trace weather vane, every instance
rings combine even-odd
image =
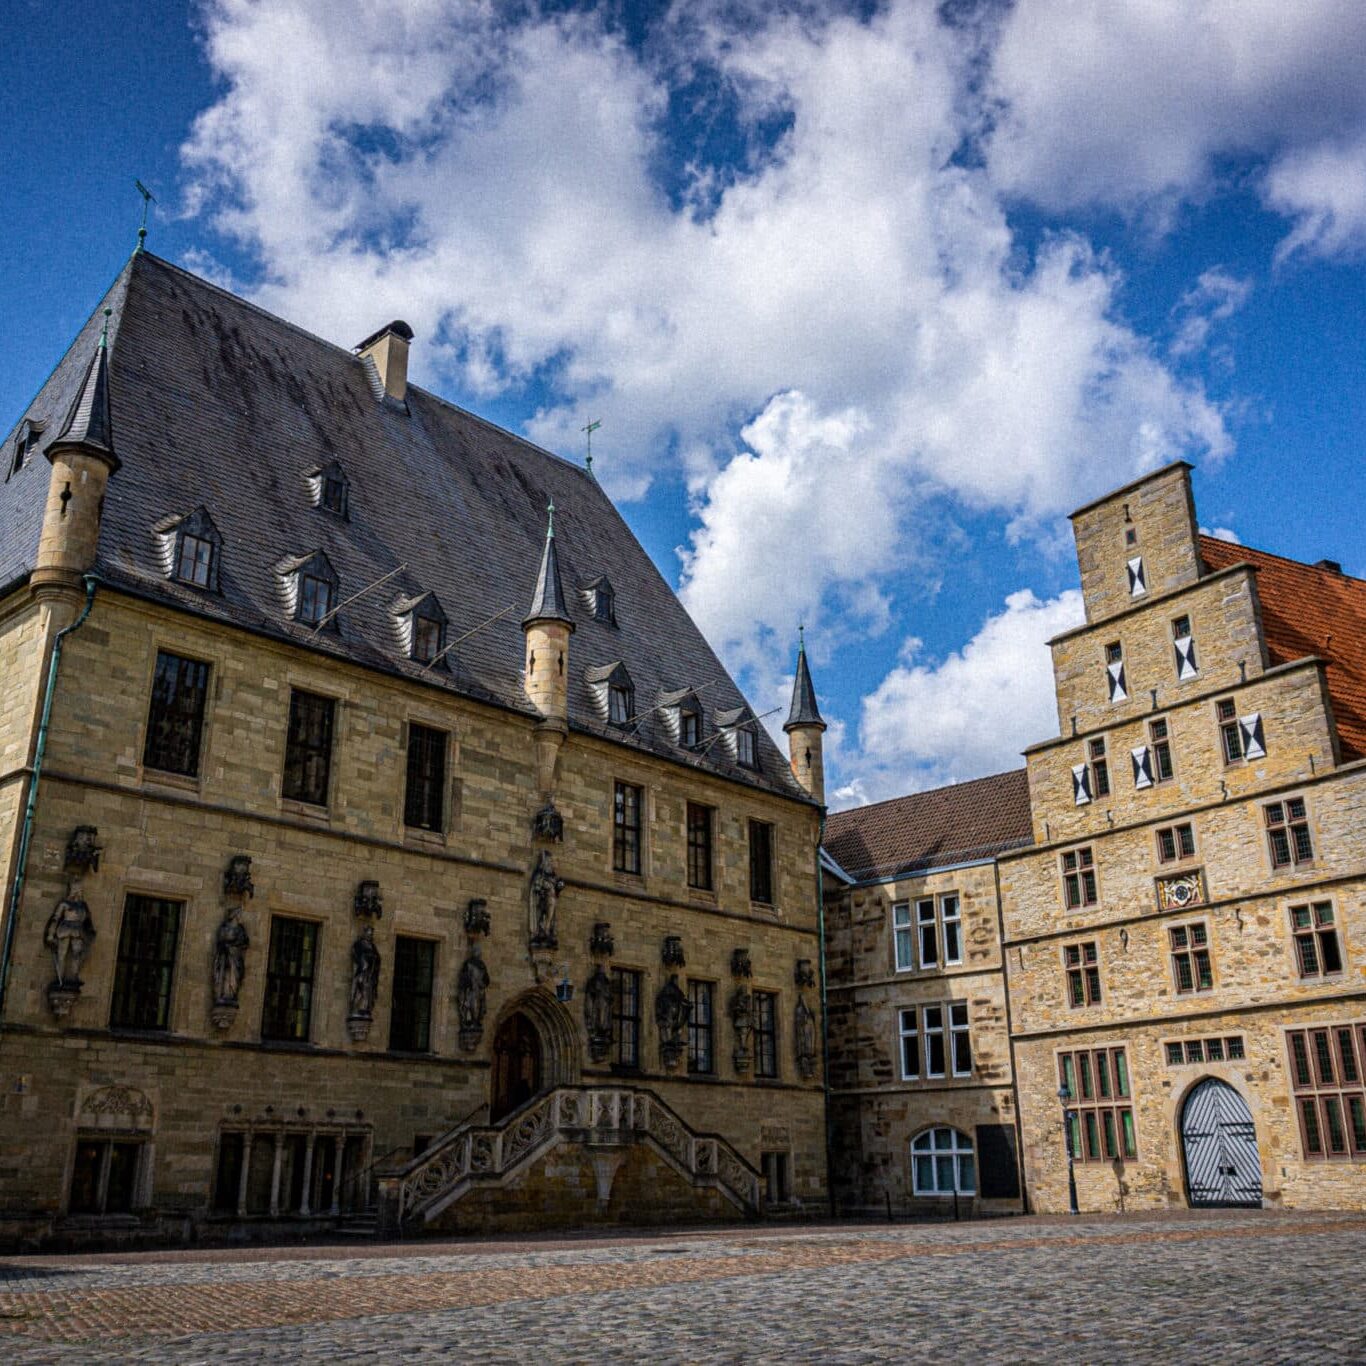
[[[601,420],[591,420],[582,430],[587,435],[587,446],[586,467],[589,473],[592,474],[592,455],[591,442],[592,434],[602,426]]]
[[[135,179],[135,185],[143,200],[143,205],[138,237],[137,251],[143,250],[147,233],[147,222],[149,206],[156,201],[155,197],[145,185],[139,179]]]

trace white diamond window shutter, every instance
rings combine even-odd
[[[1144,566],[1142,556],[1137,556],[1128,560],[1127,565],[1129,588],[1132,597],[1137,597],[1146,594],[1147,588]]]
[[[1239,716],[1239,728],[1243,743],[1244,758],[1249,759],[1258,759],[1266,756],[1263,724],[1259,713],[1252,713],[1246,716]]]
[[[1090,803],[1092,799],[1089,766],[1084,763],[1072,767],[1072,778],[1074,794],[1074,803],[1079,806]]]
[[[1153,778],[1151,752],[1149,746],[1142,746],[1131,749],[1131,760],[1133,768],[1134,785],[1136,789],[1143,789],[1153,786]]]
[[[1193,637],[1188,636],[1174,642],[1177,675],[1180,682],[1196,677],[1198,673]]]
[[[1126,681],[1123,660],[1107,664],[1107,672],[1109,691],[1110,702],[1121,702],[1127,699]]]

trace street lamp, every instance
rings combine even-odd
[[[1064,1083],[1058,1090],[1058,1098],[1062,1107],[1062,1117],[1068,1165],[1069,1213],[1074,1216],[1079,1214],[1075,1169],[1075,1158],[1068,1106],[1071,1096],[1069,1087]]]

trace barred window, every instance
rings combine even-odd
[[[638,786],[618,781],[614,789],[613,867],[615,871],[639,875],[642,868],[642,812],[643,790]]]
[[[436,944],[432,941],[399,935],[395,939],[389,1050],[425,1053],[431,1048],[431,1022]]]
[[[1286,800],[1269,803],[1263,808],[1272,865],[1275,869],[1313,863],[1313,849],[1305,801],[1303,797],[1293,797]]]
[[[613,999],[612,1050],[614,1064],[621,1067],[636,1068],[639,1064],[641,974],[635,970],[613,967],[612,972]]]
[[[289,917],[277,916],[272,918],[261,1033],[264,1040],[308,1041],[310,1030],[318,928],[316,923]]]
[[[150,1030],[166,1030],[169,1025],[169,1007],[181,919],[182,903],[129,894],[126,900],[118,946],[110,1020],[111,1027]]]
[[[1061,857],[1065,907],[1070,910],[1095,905],[1098,899],[1096,875],[1092,847],[1086,846],[1064,853]]]
[[[773,904],[773,846],[774,826],[767,822],[751,820],[749,825],[750,887],[750,900],[766,905]]]
[[[1167,1041],[1165,1045],[1166,1061],[1169,1066],[1192,1064],[1202,1064],[1206,1062],[1241,1061],[1246,1057],[1244,1036],[1236,1035]]]
[[[711,808],[690,802],[687,806],[687,833],[688,885],[692,888],[709,891],[713,888],[712,857],[713,840],[712,835],[713,812]]]
[[[335,704],[333,700],[296,689],[291,694],[282,794],[285,798],[319,806],[327,806]]]
[[[1343,960],[1336,922],[1334,905],[1330,900],[1290,906],[1291,927],[1295,945],[1297,970],[1301,978],[1319,978],[1340,973],[1343,969]]]
[[[1067,984],[1069,1006],[1074,1008],[1099,1004],[1101,1000],[1101,987],[1098,960],[1098,950],[1095,940],[1064,946],[1063,955]]]
[[[210,665],[159,650],[153,680],[143,758],[145,768],[191,777],[198,775]]]
[[[690,1018],[688,1028],[688,1071],[695,1074],[709,1074],[715,1071],[713,1044],[714,1023],[713,1008],[713,982],[689,980]]]
[[[1156,833],[1159,861],[1165,863],[1192,858],[1196,852],[1193,825],[1187,821],[1173,826],[1160,828]]]
[[[1366,1074],[1366,1023],[1359,1022],[1287,1031],[1292,1082],[1305,1158],[1319,1160],[1366,1158],[1366,1090],[1362,1081]]]
[[[444,828],[447,746],[447,732],[414,723],[409,723],[405,796],[405,826],[440,833]]]
[[[1203,921],[1168,927],[1173,974],[1176,990],[1180,995],[1207,991],[1213,988],[1212,968],[1207,926]]]
[[[753,993],[754,1013],[754,1038],[756,1075],[763,1078],[776,1078],[778,1073],[777,1030],[777,993],[757,991]]]
[[[1137,1154],[1129,1075],[1125,1048],[1117,1047],[1066,1052],[1059,1055],[1059,1080],[1066,1097],[1067,1132],[1066,1140],[1076,1161],[1101,1162],[1135,1158]]]

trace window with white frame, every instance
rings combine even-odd
[[[950,1052],[950,1066],[954,1077],[967,1077],[972,1075],[973,1068],[968,1008],[966,1001],[949,1004]]]
[[[956,891],[918,899],[914,902],[894,902],[892,911],[896,971],[925,971],[962,964],[963,948],[960,899]]]
[[[924,1077],[932,1079],[944,1078],[946,1069],[946,1047],[944,1009],[942,1005],[922,1006],[922,1032],[924,1043]]]
[[[901,1066],[901,1075],[903,1080],[918,1080],[920,1076],[920,1044],[918,1007],[899,1010],[899,1035]]]
[[[912,1143],[912,1173],[914,1194],[918,1196],[955,1195],[975,1196],[977,1189],[974,1144],[967,1135],[948,1127],[935,1127],[917,1136]]]
[[[909,902],[899,902],[892,905],[892,916],[896,972],[915,970],[914,935],[911,919],[911,908]]]

